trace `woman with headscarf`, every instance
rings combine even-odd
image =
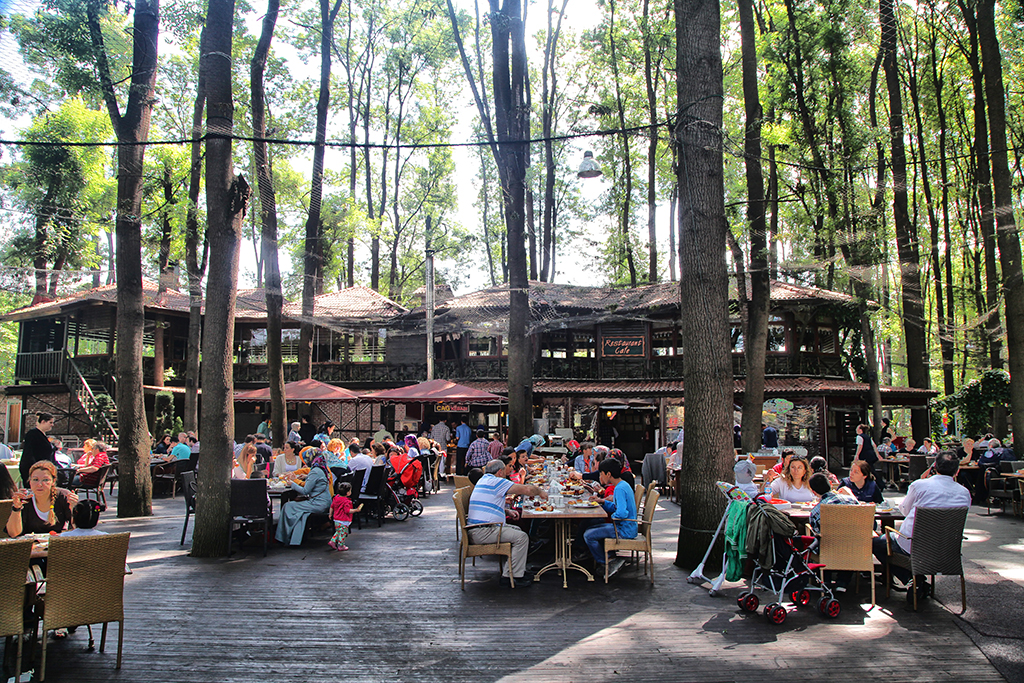
[[[310,471],[303,485],[292,482],[292,490],[305,497],[301,500],[289,501],[283,505],[276,534],[277,541],[293,546],[301,545],[306,522],[311,513],[326,513],[329,509],[332,501],[330,476],[324,456],[316,453],[310,464]]]

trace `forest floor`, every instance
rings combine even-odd
[[[460,590],[454,509],[450,486],[426,499],[423,517],[352,531],[348,553],[328,550],[325,533],[310,535],[300,549],[273,546],[265,559],[257,543],[249,543],[228,560],[191,559],[180,540],[184,511],[183,499],[157,498],[152,518],[119,520],[115,518],[116,495],[99,528],[107,532],[131,531],[130,574],[125,583],[124,667],[115,670],[116,626],[112,626],[106,653],[86,652],[86,629],[48,645],[48,681],[519,681],[798,681],[987,681],[1024,681],[1024,522],[1007,513],[984,516],[985,508],[972,508],[964,550],[968,568],[968,611],[960,617],[959,579],[939,577],[937,598],[913,613],[901,592],[886,599],[879,585],[878,606],[871,610],[867,586],[840,596],[843,608],[838,620],[825,619],[810,607],[791,612],[782,627],[770,625],[760,611],[748,615],[736,607],[742,584],[728,584],[713,598],[705,586],[687,584],[688,572],[674,567],[679,506],[662,500],[655,521],[655,586],[629,565],[607,585],[572,571],[567,590],[552,573],[525,590],[499,587],[496,559],[482,558],[468,567],[466,589]]]

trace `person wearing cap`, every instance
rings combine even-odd
[[[534,485],[517,484],[506,478],[507,469],[503,461],[496,459],[485,463],[484,473],[476,483],[470,496],[467,515],[468,525],[487,525],[468,529],[470,543],[484,545],[498,542],[499,536],[501,543],[511,543],[511,558],[505,564],[501,581],[502,585],[511,587],[509,576],[515,579],[515,589],[529,587],[533,580],[533,575],[526,572],[526,564],[530,541],[529,535],[517,527],[506,524],[505,505],[506,495],[532,496],[547,500],[547,492]]]

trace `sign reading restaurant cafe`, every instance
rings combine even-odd
[[[629,336],[622,336],[604,337],[602,340],[602,355],[606,357],[612,357],[635,356],[642,357],[646,356],[646,337],[643,335],[633,335]]]

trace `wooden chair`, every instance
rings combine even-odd
[[[637,537],[630,539],[619,538],[617,526],[615,529],[615,538],[604,538],[604,549],[606,553],[613,551],[634,551],[644,554],[644,573],[648,574],[648,562],[650,575],[651,585],[654,586],[654,573],[652,543],[652,521],[660,495],[656,489],[649,492],[644,503],[644,511],[642,517],[632,521],[636,521],[638,525]],[[605,566],[605,584],[609,583],[608,564],[606,561]]]
[[[20,681],[22,665],[23,639],[25,630],[24,617],[26,575],[28,570],[33,541],[29,539],[20,539],[0,543],[0,637],[17,636],[17,650],[14,675],[14,681]],[[9,513],[11,500],[0,501],[0,505],[5,504]]]
[[[48,548],[46,591],[44,603],[42,649],[39,681],[45,680],[47,634],[49,630],[103,623],[99,652],[104,652],[108,624],[116,621],[119,625],[117,662],[115,667],[120,669],[122,657],[124,613],[123,602],[125,563],[129,544],[130,532],[114,534],[65,538],[55,537],[50,540]]]
[[[820,507],[821,518],[820,533],[819,560],[829,571],[851,571],[859,573],[867,571],[871,573],[871,607],[876,605],[876,594],[874,578],[874,558],[872,554],[872,532],[874,524],[874,506],[848,505],[826,505]],[[824,581],[824,569],[821,577]]]
[[[931,575],[930,595],[934,596],[934,577],[939,574],[950,575],[959,575],[961,580],[962,614],[966,609],[966,587],[962,559],[962,547],[963,533],[969,508],[919,508],[915,509],[911,554],[893,553],[891,537],[887,534],[888,562],[908,569],[912,574],[913,607],[917,611],[917,575]],[[886,594],[888,598],[892,577],[887,567],[886,584]],[[886,531],[900,532],[887,527]]]
[[[502,543],[500,539],[500,524],[467,524],[467,510],[471,491],[467,488],[460,488],[455,491],[453,499],[457,514],[457,518],[460,531],[460,549],[459,568],[462,590],[465,588],[465,563],[467,558],[474,558],[479,556],[492,555],[504,556],[508,562],[511,562],[511,543]],[[499,526],[499,534],[497,543],[483,544],[474,544],[469,541],[468,529],[478,528],[487,526]],[[515,588],[514,579],[510,572],[509,577],[511,586]],[[499,558],[499,569],[501,569],[501,562]]]

